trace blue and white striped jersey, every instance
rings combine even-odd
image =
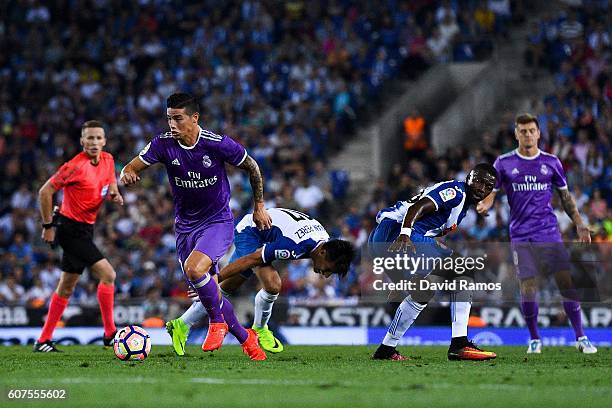
[[[436,207],[436,211],[426,215],[415,222],[412,228],[412,234],[422,235],[428,237],[435,237],[444,235],[450,231],[456,229],[464,217],[469,207],[466,203],[466,186],[465,182],[451,180],[438,183],[423,190],[409,201],[399,201],[394,206],[385,208],[379,211],[376,217],[377,224],[384,219],[391,219],[402,225],[405,216],[409,208],[421,198],[426,197],[432,200]]]
[[[248,214],[236,225],[236,233],[243,235],[247,235],[257,239],[263,246],[262,256],[264,263],[269,263],[277,259],[290,260],[310,258],[310,253],[319,245],[329,240],[329,235],[323,226],[316,220],[305,214],[295,210],[280,208],[271,208],[267,210],[272,220],[272,228],[267,230],[259,230],[254,223],[252,214]]]

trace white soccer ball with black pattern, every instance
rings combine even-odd
[[[150,352],[151,346],[151,342],[149,334],[142,328],[134,325],[130,325],[119,330],[114,337],[113,346],[115,355],[121,360],[142,360],[146,359]]]

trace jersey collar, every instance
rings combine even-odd
[[[183,149],[187,150],[191,150],[195,148],[197,145],[202,134],[203,130],[198,124],[198,139],[197,139],[195,144],[191,146],[186,146],[181,143],[177,140],[178,145]]]
[[[541,154],[541,150],[539,148],[537,154],[531,157],[525,156],[519,153],[518,147],[515,151],[517,155],[518,156],[522,159],[527,160],[533,160],[537,159],[540,155]]]

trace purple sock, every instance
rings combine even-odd
[[[209,315],[210,323],[223,323],[224,320],[219,303],[219,290],[216,281],[207,273],[202,277],[195,281],[190,281],[191,285],[197,292],[201,302]]]
[[[223,297],[221,304],[221,309],[226,322],[227,322],[230,333],[235,336],[238,341],[242,344],[248,338],[248,333],[245,329],[239,322],[234,312],[233,306],[227,298]]]
[[[522,301],[521,304],[522,312],[529,330],[531,339],[538,339],[540,338],[538,330],[537,321],[539,308],[537,301]]]
[[[579,302],[572,300],[568,300],[563,302],[565,312],[569,319],[574,330],[577,339],[585,335],[583,329],[581,318],[581,307]]]

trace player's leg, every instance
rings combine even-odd
[[[538,322],[537,324],[539,310],[538,299],[537,301],[538,286],[537,279],[533,277],[520,280],[521,304],[521,310],[530,334],[530,338],[527,353],[541,353],[541,349],[542,345],[538,329]]]
[[[414,300],[411,294],[403,299],[396,310],[395,315],[382,342],[372,356],[373,359],[395,360],[399,361],[407,359],[395,350],[400,339],[425,307],[429,298],[418,301]],[[393,220],[383,219],[371,233],[368,240],[370,256],[393,256],[387,252],[388,244],[394,241],[398,236],[400,231],[401,225]],[[424,296],[415,292],[414,296]],[[397,297],[397,293],[389,295]]]
[[[92,265],[90,269],[95,277],[99,279],[99,283],[97,289],[97,296],[104,328],[104,335],[103,340],[105,346],[111,346],[112,342],[117,330],[114,321],[114,299],[116,272],[107,259],[103,258]]]
[[[277,271],[271,266],[266,265],[255,269],[255,272],[263,287],[255,296],[254,304],[254,320],[252,328],[258,334],[260,343],[263,349],[275,353],[283,352],[284,347],[280,341],[275,337],[272,331],[268,329],[268,324],[272,311],[274,303],[278,297],[281,289],[282,284],[281,279]]]
[[[209,272],[213,265],[212,259],[204,253],[196,249],[194,249],[186,260],[183,269],[191,285],[198,294],[200,301],[206,310],[209,317],[209,325],[207,337],[202,347],[204,351],[212,351],[221,347],[224,338],[228,331],[228,327],[223,316],[220,305],[220,294],[216,280],[212,276]]]
[[[397,352],[396,348],[406,331],[410,328],[421,312],[426,306],[428,302],[433,296],[435,292],[431,291],[414,291],[402,301],[397,309],[394,317],[381,343],[372,356],[373,359],[406,361],[406,357]],[[431,281],[436,280],[436,277],[432,276],[423,279]]]
[[[34,346],[34,352],[58,352],[51,340],[56,326],[60,319],[77,284],[80,277],[79,273],[62,272],[58,285],[50,300],[48,314],[46,319],[40,336]]]
[[[517,243],[512,243],[513,259],[514,264],[520,284],[521,300],[521,310],[530,334],[530,340],[528,346],[527,353],[541,353],[541,348],[542,344],[539,335],[537,322],[539,309],[537,298],[538,290],[538,284],[537,280],[539,263],[531,249],[531,243],[527,242],[519,242]]]
[[[492,352],[483,350],[478,347],[468,339],[468,323],[470,314],[473,292],[472,290],[465,290],[460,289],[450,293],[451,323],[452,338],[447,355],[449,360],[487,360],[496,358],[496,354]],[[459,280],[469,284],[475,283],[473,277],[465,275],[455,278],[458,287],[461,287]]]
[[[581,318],[581,307],[577,291],[574,284],[570,273],[568,269],[564,269],[555,273],[554,277],[561,294],[564,298],[563,304],[565,312],[572,326],[575,333],[576,343],[576,348],[581,352],[587,354],[592,354],[597,353],[597,349],[589,340],[584,331]]]

